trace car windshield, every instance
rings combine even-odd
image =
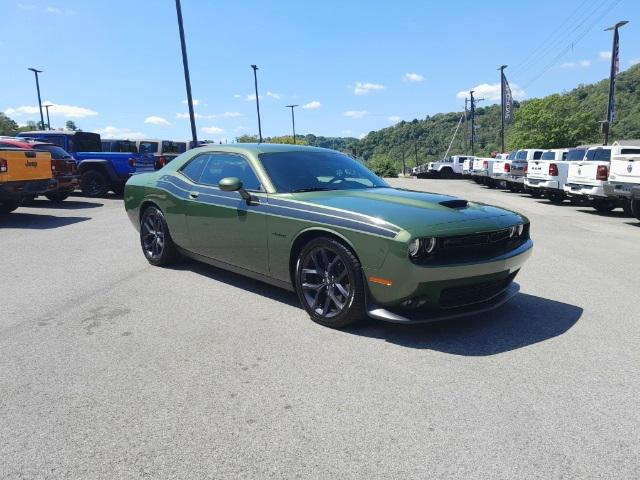
[[[526,160],[527,158],[527,151],[525,150],[521,150],[517,152],[516,157],[515,159],[520,160]]]
[[[609,161],[611,157],[611,149],[597,148],[588,150],[583,160],[592,161]]]
[[[568,161],[575,161],[584,159],[585,149],[581,148],[577,148],[575,149],[570,149],[566,157],[567,162]]]
[[[57,160],[64,159],[68,159],[72,158],[70,154],[60,147],[53,145],[36,145],[35,148],[39,150],[44,150],[50,152],[52,158]]]
[[[292,151],[286,152],[263,153],[259,156],[265,170],[277,191],[281,193],[327,190],[346,190],[385,187],[390,186],[361,164],[346,155],[336,152],[329,152]]]
[[[541,157],[541,160],[555,160],[555,152],[551,151],[547,151],[543,153]]]
[[[516,157],[517,151],[513,151],[515,152],[510,152],[508,156],[507,157],[508,160],[514,160]]]

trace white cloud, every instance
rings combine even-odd
[[[62,10],[56,7],[48,6],[46,9],[47,12],[57,14],[61,14],[63,13]]]
[[[46,100],[42,105],[52,105],[49,109],[50,116],[56,116],[68,118],[83,118],[98,115],[98,113],[92,110],[82,107],[69,105],[57,104]],[[36,106],[20,106],[14,108],[10,107],[5,110],[4,113],[9,116],[34,115],[39,113],[39,108]]]
[[[170,121],[169,123],[165,118],[158,116],[150,116],[146,118],[145,117],[144,123],[148,124],[157,125],[161,125],[166,126],[170,125]]]
[[[320,102],[316,100],[314,100],[301,106],[304,109],[317,109],[321,107],[322,106]]]
[[[610,60],[612,55],[610,51],[602,51],[600,52],[599,53],[599,58],[603,60]]]
[[[238,94],[234,94],[233,97],[238,99],[242,97],[242,95]]]
[[[255,101],[256,99],[255,93],[253,94],[247,94],[245,97],[245,101]],[[260,95],[257,97],[261,100],[264,98],[262,97],[264,96]]]
[[[395,116],[390,116],[386,118],[391,122],[396,123],[397,123],[401,121],[401,117],[399,116],[393,115]]]
[[[640,58],[634,58],[636,59],[631,59],[629,62],[630,66],[637,65],[635,64],[640,64]]]
[[[201,101],[198,99],[192,99],[192,102],[194,106],[196,106],[200,105]],[[188,104],[188,100],[186,99],[181,102],[184,104]]]
[[[561,68],[585,68],[590,66],[591,62],[588,60],[581,60],[577,62],[566,62],[560,65]]]
[[[369,93],[372,91],[382,90],[386,87],[381,84],[372,83],[368,82],[365,83],[361,82],[356,82],[354,89],[354,95],[364,95]]]
[[[101,129],[95,129],[94,132],[100,134],[104,138],[111,138],[134,139],[139,139],[147,137],[144,133],[131,131],[130,129],[126,128],[120,128],[113,126],[108,126]]]
[[[346,111],[342,114],[346,117],[357,119],[359,119],[365,117],[368,113],[368,111],[364,110],[349,110],[351,111]]]
[[[424,76],[420,74],[416,73],[406,73],[403,78],[404,81],[409,82],[420,82],[424,81]]]
[[[501,83],[489,84],[485,83],[476,86],[468,90],[458,92],[456,96],[459,99],[464,99],[469,97],[469,90],[473,90],[475,98],[483,98],[488,101],[499,101],[501,98]],[[526,93],[516,84],[514,83],[509,85],[514,99],[521,99],[526,97]]]
[[[208,119],[229,118],[233,118],[238,117],[243,115],[238,112],[225,112],[221,114],[210,114],[204,115],[194,112],[194,117],[197,119]],[[183,113],[176,113],[175,117],[178,119],[189,119],[190,117],[188,112]]]
[[[221,128],[213,126],[208,126],[210,127],[204,127],[200,129],[205,133],[210,134],[219,134],[224,133],[225,130]]]
[[[277,100],[281,99],[281,95],[277,93],[269,91],[267,91],[266,96]]]
[[[365,133],[360,133],[357,138],[360,139],[362,139],[366,137],[368,135]]]

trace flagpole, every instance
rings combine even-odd
[[[504,126],[505,108],[505,95],[504,70],[508,65],[501,65],[499,69],[501,77],[501,128],[500,132],[501,144],[501,153],[505,152],[504,130],[505,124]]]
[[[610,127],[614,120],[614,106],[615,84],[616,76],[618,72],[619,60],[618,56],[619,52],[619,38],[618,29],[622,26],[628,23],[628,21],[620,21],[613,26],[604,30],[609,31],[613,30],[613,39],[610,70],[609,88],[607,114],[607,121],[603,124],[604,136],[604,145],[608,145]]]

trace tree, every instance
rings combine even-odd
[[[4,135],[11,136],[16,134],[19,129],[18,124],[13,120],[4,114],[5,113],[0,112],[0,135]]]
[[[72,131],[77,131],[79,130],[74,121],[70,120],[69,119],[66,123],[66,129]]]
[[[590,143],[598,139],[598,123],[595,113],[583,108],[576,96],[567,94],[561,95],[555,94],[544,98],[531,100],[516,113],[516,120],[513,128],[507,138],[507,142],[511,148],[555,148],[570,147],[585,143]]]
[[[377,154],[379,155],[375,155],[371,161],[367,162],[366,166],[376,174],[380,177],[397,177],[399,171],[401,170],[393,159],[386,155]]]

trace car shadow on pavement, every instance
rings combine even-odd
[[[22,211],[18,211],[5,215],[0,215],[0,229],[6,228],[21,229],[30,229],[39,230],[52,229],[66,226],[85,221],[90,220],[90,217],[59,217],[51,215],[45,215],[30,213],[26,213]]]
[[[23,207],[28,208],[53,209],[71,210],[74,209],[82,209],[97,208],[105,205],[102,203],[96,203],[72,200],[68,199],[59,203],[54,203],[48,200],[41,199],[37,199],[23,205]]]
[[[632,218],[630,214],[627,214],[621,210],[616,210],[608,212],[600,212],[594,209],[584,209],[582,210],[576,210],[579,212],[603,217],[622,218]]]
[[[531,295],[520,293],[511,301],[495,311],[449,321],[415,325],[390,324],[378,321],[368,320],[361,325],[355,325],[347,329],[348,333],[380,339],[409,348],[433,350],[463,356],[489,356],[514,350],[544,341],[565,334],[580,318],[584,310],[576,306]]]

